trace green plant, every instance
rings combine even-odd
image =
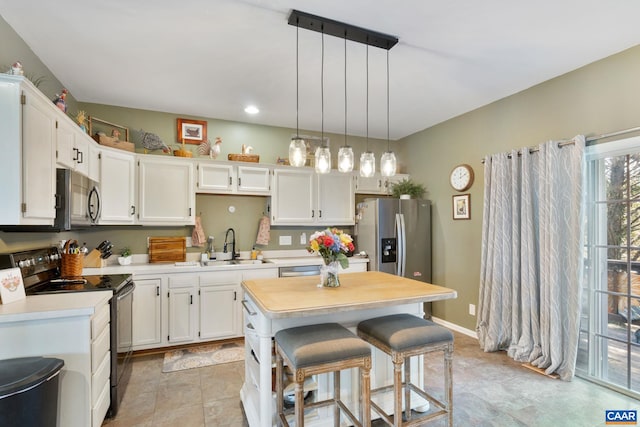
[[[417,183],[410,179],[404,179],[396,183],[392,183],[391,186],[392,193],[394,197],[400,197],[400,195],[407,194],[414,198],[418,199],[422,197],[426,191],[425,187],[421,184]]]
[[[121,249],[120,254],[123,257],[127,257],[132,255],[131,251],[129,247],[125,247]]]

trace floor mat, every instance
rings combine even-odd
[[[200,346],[168,351],[164,356],[164,362],[162,372],[171,372],[220,364],[244,360],[244,343],[224,343],[218,344],[214,343]]]

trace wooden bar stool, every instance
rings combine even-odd
[[[404,427],[421,425],[427,421],[444,415],[448,417],[448,425],[452,426],[453,414],[452,367],[453,345],[453,334],[447,329],[427,320],[408,314],[396,314],[366,320],[358,324],[357,331],[358,336],[390,356],[394,366],[394,384],[392,385],[371,390],[371,395],[393,388],[394,392],[394,414],[393,419],[379,406],[372,401],[371,408],[376,411],[387,424],[397,427]],[[430,395],[412,383],[410,376],[411,367],[410,362],[411,357],[425,354],[434,351],[444,351],[444,369],[445,400],[441,401]],[[410,394],[413,391],[436,406],[437,411],[412,420]],[[402,416],[402,392],[404,388],[405,422]],[[402,371],[404,363],[404,383],[402,379]]]
[[[304,423],[304,409],[334,405],[334,425],[340,426],[340,408],[355,426],[370,426],[370,385],[371,347],[347,329],[335,322],[290,328],[278,331],[275,335],[276,365],[276,392],[278,424],[288,426],[283,403],[283,362],[286,362],[293,373],[293,380],[295,384],[295,405],[294,410],[296,427],[302,427]],[[304,405],[303,386],[306,376],[334,372],[334,387],[333,398]],[[359,367],[360,373],[359,381],[360,387],[359,402],[360,422],[340,399],[340,370]]]

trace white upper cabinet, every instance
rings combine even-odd
[[[193,177],[193,165],[192,161],[160,156],[149,155],[145,156],[139,156],[138,165],[139,210],[138,215],[138,222],[145,225],[193,225],[195,221],[195,195]]]
[[[275,169],[273,175],[271,204],[272,214],[272,225],[350,225],[355,223],[354,180],[352,174],[345,174],[335,171],[325,175],[319,175],[309,168],[298,169],[294,168]]]
[[[207,161],[199,161],[197,165],[196,188],[196,192],[201,193],[228,194],[270,195],[270,168],[267,166],[262,166],[258,165],[252,166],[239,165],[231,163],[222,163]]]
[[[313,170],[308,168],[289,168],[285,169],[274,169],[273,175],[271,204],[272,218],[271,224],[275,225],[309,225],[315,223],[315,174]]]
[[[233,166],[229,164],[214,163],[208,162],[198,162],[197,167],[196,191],[202,193],[232,193],[235,188],[235,171]]]
[[[387,195],[391,194],[391,184],[401,181],[402,179],[409,178],[409,175],[405,174],[397,174],[391,177],[384,177],[377,173],[372,177],[363,177],[356,173],[355,175],[356,183],[355,192],[362,194],[378,194]]]
[[[249,194],[266,195],[270,194],[270,184],[271,176],[269,167],[253,166],[249,166],[237,165],[237,193]]]
[[[0,225],[52,225],[55,217],[55,128],[56,118],[62,114],[54,105],[27,80],[22,77],[0,75],[0,150],[3,160],[0,170],[0,180],[4,183],[2,192],[3,198],[0,207]]]
[[[120,150],[104,148],[100,154],[100,178],[101,212],[98,224],[133,224],[135,220],[136,209],[135,202],[135,154]]]
[[[69,119],[65,117],[57,120],[56,139],[56,150],[57,162],[59,166],[70,169],[88,178],[90,157],[89,152],[89,145],[93,143],[85,133],[74,123]]]
[[[355,224],[355,181],[353,175],[341,173],[333,170],[330,174],[316,175],[317,180],[316,223],[324,225],[351,225]]]

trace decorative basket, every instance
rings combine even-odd
[[[63,252],[61,255],[61,278],[70,278],[82,276],[83,262],[84,255],[81,253],[69,253],[71,243],[75,243],[77,245],[78,242],[75,240],[68,240],[65,244]]]

